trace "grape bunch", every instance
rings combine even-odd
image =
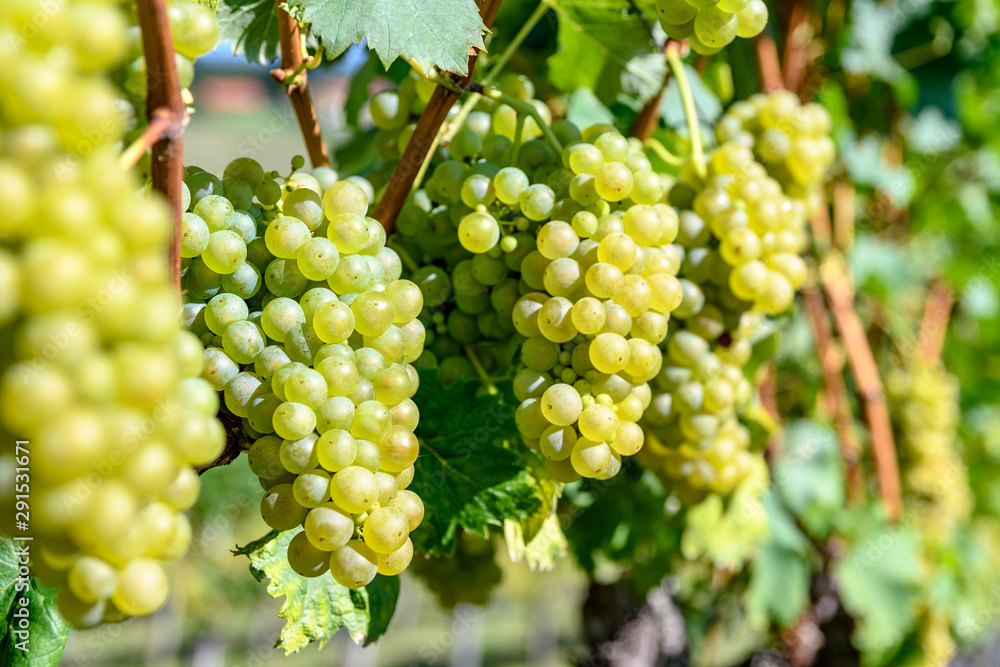
[[[687,39],[693,51],[701,55],[712,55],[731,43],[736,37],[747,38],[757,37],[764,29],[768,19],[768,10],[764,0],[657,0],[656,4],[661,27],[671,39]]]
[[[957,379],[946,370],[941,363],[915,359],[906,366],[893,369],[887,377],[887,388],[892,407],[902,431],[901,462],[903,489],[916,514],[917,522],[923,533],[937,544],[947,544],[953,539],[959,526],[969,520],[973,507],[973,499],[966,471],[956,437],[961,414],[959,404],[959,385]]]
[[[769,175],[780,183],[785,194],[805,204],[807,215],[813,215],[822,203],[820,187],[835,156],[835,146],[831,136],[831,120],[827,110],[817,103],[802,104],[794,93],[782,90],[767,94],[757,94],[744,101],[735,102],[718,121],[716,133],[720,143],[735,142],[752,149],[756,160],[765,167]]]
[[[752,351],[747,340],[727,336],[713,348],[705,338],[687,328],[672,334],[667,345],[668,362],[654,380],[654,395],[642,421],[648,444],[638,456],[644,466],[660,475],[683,500],[695,503],[709,493],[729,495],[745,480],[763,474],[766,479],[766,465],[761,457],[750,449],[750,431],[739,421],[738,414],[751,400],[754,388],[742,370]]]
[[[423,519],[421,498],[407,488],[413,478],[419,447],[414,431],[420,415],[412,398],[420,382],[412,363],[421,355],[425,334],[418,316],[424,303],[421,292],[415,283],[401,278],[400,256],[385,245],[386,235],[382,225],[368,216],[370,185],[361,180],[339,180],[330,168],[296,172],[281,180],[251,159],[240,158],[227,165],[223,178],[189,167],[186,183],[190,210],[184,214],[182,249],[187,324],[207,345],[202,375],[223,397],[226,410],[241,421],[243,433],[253,440],[247,458],[265,491],[260,510],[267,525],[282,531],[305,527],[288,543],[288,564],[303,577],[318,577],[329,571],[337,582],[352,589],[368,584],[377,572],[393,576],[405,570],[414,554],[409,534]]]
[[[117,3],[72,0],[47,6],[45,24],[37,23],[38,3],[16,0],[0,5],[0,194],[6,206],[0,222],[0,355],[4,369],[0,383],[0,429],[8,441],[26,440],[24,451],[5,450],[3,469],[9,473],[2,498],[5,534],[33,537],[31,570],[45,582],[63,587],[57,599],[62,616],[78,627],[153,613],[165,603],[169,584],[162,564],[183,555],[191,542],[191,526],[183,512],[197,500],[200,480],[192,467],[213,461],[222,451],[226,435],[216,416],[217,400],[202,378],[202,342],[179,326],[180,302],[172,286],[166,258],[171,231],[170,213],[158,195],[143,196],[138,179],[117,163],[125,126],[119,111],[122,101],[108,74],[120,66],[127,46],[126,19]],[[23,25],[39,30],[29,40],[21,34]],[[31,527],[13,524],[16,509]]]

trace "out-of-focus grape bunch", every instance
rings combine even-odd
[[[930,362],[917,358],[904,367],[894,369],[887,378],[887,389],[902,430],[901,467],[903,487],[922,532],[933,542],[943,545],[953,539],[958,527],[968,521],[973,507],[973,499],[956,434],[961,414],[959,404],[959,385],[957,379],[944,368],[940,361]]]
[[[764,0],[657,0],[657,10],[661,26],[666,34],[673,39],[687,39],[692,50],[701,55],[714,55],[734,41],[735,37],[748,38],[756,37],[763,31],[768,21],[768,10]]]
[[[408,567],[414,551],[408,535],[423,519],[421,498],[406,488],[412,480],[419,447],[414,432],[420,415],[412,399],[420,381],[412,364],[422,353],[425,329],[417,318],[424,300],[416,284],[401,278],[401,258],[387,246],[383,225],[366,215],[373,192],[365,179],[339,180],[330,168],[294,172],[284,179],[244,157],[227,165],[222,179],[194,167],[187,168],[182,236],[182,285],[186,291],[185,324],[207,345],[202,377],[223,394],[226,411],[240,420],[242,432],[250,439],[249,464],[265,491],[261,504],[261,516],[270,527],[283,531],[305,527],[293,537],[286,552],[290,566],[304,577],[318,577],[329,571],[337,582],[352,589],[368,584],[376,574],[397,575]]]
[[[5,205],[0,227],[0,351],[4,369],[0,387],[0,425],[9,442],[24,440],[16,476],[3,485],[4,494],[31,494],[4,497],[4,533],[31,536],[32,571],[48,583],[60,585],[59,610],[75,626],[88,626],[154,612],[167,600],[168,582],[162,563],[181,556],[191,541],[191,528],[183,512],[197,500],[200,482],[192,466],[212,462],[224,448],[225,432],[215,417],[216,402],[199,400],[210,388],[199,376],[204,348],[195,336],[179,327],[180,301],[172,285],[166,256],[172,223],[165,203],[156,195],[142,194],[138,179],[117,163],[128,121],[121,111],[124,102],[109,75],[123,66],[128,48],[128,19],[118,3],[75,0],[47,5],[42,23],[38,2],[14,0],[0,4],[0,195]],[[14,461],[4,460],[4,469],[14,475]],[[17,509],[27,525],[12,524]]]
[[[667,348],[669,361],[654,382],[654,394],[644,422],[650,437],[642,460],[666,478],[682,496],[695,500],[710,492],[729,494],[742,481],[767,469],[759,452],[750,452],[750,433],[737,417],[750,404],[755,389],[742,370],[752,356],[754,337],[765,316],[786,312],[806,280],[809,267],[800,255],[808,249],[808,219],[818,211],[820,187],[834,155],[829,133],[831,123],[825,110],[814,104],[801,105],[795,96],[783,91],[735,104],[720,121],[716,131],[722,144],[708,155],[705,179],[700,177],[691,163],[685,164],[668,197],[681,211],[677,243],[685,254],[678,273],[685,297],[673,314],[673,325]]]

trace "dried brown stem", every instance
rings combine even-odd
[[[276,0],[276,7],[279,37],[281,46],[281,69],[271,70],[271,76],[283,84],[288,77],[295,75],[295,80],[286,86],[287,93],[296,115],[304,142],[313,167],[329,166],[330,162],[328,152],[322,137],[317,115],[308,86],[307,70],[301,67],[303,58],[298,22],[287,13],[283,6],[287,0]]]
[[[918,339],[920,354],[925,360],[933,362],[940,358],[947,332],[950,316],[954,302],[954,294],[948,285],[942,281],[936,281],[932,285],[927,297]]]
[[[803,83],[810,58],[806,36],[806,29],[810,21],[810,11],[807,0],[800,0],[793,3],[791,8],[786,33],[783,68],[784,74],[784,87],[793,91],[800,91]]]
[[[392,231],[397,216],[410,192],[416,176],[425,158],[435,143],[440,127],[446,119],[449,111],[460,96],[460,92],[451,90],[438,86],[420,117],[415,129],[375,211],[373,217],[381,223],[388,233]],[[480,13],[485,25],[490,28],[502,0],[479,0]],[[456,81],[457,89],[465,89],[471,81],[478,53],[469,56],[468,73]]]
[[[815,288],[803,291],[803,300],[813,333],[818,356],[820,360],[827,388],[826,397],[828,409],[832,416],[840,445],[845,468],[846,494],[849,502],[859,501],[864,492],[864,482],[860,465],[860,456],[861,446],[851,412],[847,390],[843,375],[844,359],[842,354],[836,347],[822,294]]]
[[[780,61],[777,46],[773,38],[763,32],[756,40],[756,50],[761,78],[761,84],[764,92],[769,93],[779,90],[783,88],[783,80]]]
[[[854,306],[852,290],[842,264],[838,259],[831,257],[826,260],[821,268],[822,283],[830,303],[833,320],[843,342],[859,392],[863,399],[879,481],[880,490],[888,520],[894,522],[901,517],[902,505],[898,462],[887,402],[876,362],[859,316]]]
[[[152,146],[151,175],[153,187],[165,195],[169,204],[173,220],[173,231],[169,252],[169,260],[174,287],[180,293],[180,251],[183,166],[183,133],[187,118],[185,105],[181,95],[166,4],[165,0],[141,0],[136,4],[146,64],[147,110],[150,127],[164,125],[158,131]]]
[[[135,166],[145,153],[156,143],[174,131],[176,123],[172,113],[168,109],[160,108],[153,111],[149,123],[143,132],[120,156],[119,161],[123,168],[130,169]]]

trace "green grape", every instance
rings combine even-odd
[[[230,229],[240,235],[246,245],[256,239],[256,223],[252,217],[240,211],[235,211],[229,215],[229,221]]]
[[[300,305],[290,298],[279,297],[271,301],[264,306],[261,318],[261,325],[267,337],[278,342],[284,342],[286,334],[296,326],[305,323],[305,315]]]
[[[348,588],[359,588],[370,583],[377,573],[377,556],[369,547],[359,540],[351,540],[348,544],[334,551],[331,556],[330,563],[330,572],[338,583]]]
[[[540,400],[540,410],[545,419],[552,424],[559,426],[569,426],[575,423],[579,417],[583,409],[581,396],[577,390],[568,384],[558,383],[546,389]]]
[[[310,231],[315,231],[323,222],[325,218],[324,213],[323,201],[320,195],[308,188],[298,188],[289,193],[284,200],[282,208],[284,215],[293,217],[303,222]]]
[[[280,484],[270,488],[263,497],[261,503],[261,515],[266,524],[276,530],[290,530],[300,525],[306,516],[307,509],[298,504],[294,497],[292,484]]]
[[[148,615],[160,608],[166,601],[168,593],[168,582],[167,577],[161,565],[152,559],[138,558],[131,561],[119,572],[117,586],[110,599],[119,610],[132,616]]]
[[[322,470],[315,469],[299,475],[293,481],[293,496],[298,504],[307,508],[319,507],[329,498],[330,482],[330,476]]]
[[[248,262],[244,262],[232,273],[221,276],[221,287],[227,292],[236,295],[245,300],[251,298],[256,295],[260,288],[262,283],[262,279],[260,271],[252,264]]]
[[[409,523],[407,517],[401,510],[390,507],[381,507],[370,512],[363,525],[363,541],[373,551],[380,554],[389,554],[403,547],[408,537],[409,529]]]
[[[766,5],[763,0],[752,0],[742,9],[737,11],[736,17],[738,22],[737,36],[744,38],[750,38],[755,37],[763,31],[767,23],[768,17],[768,10]]]
[[[299,249],[296,256],[296,260],[299,271],[307,278],[314,281],[323,281],[330,277],[335,271],[339,263],[340,256],[337,248],[334,243],[327,239],[320,237],[308,239]]]
[[[267,479],[274,479],[282,476],[287,472],[284,467],[279,456],[282,440],[273,436],[263,436],[255,441],[248,452],[248,463],[252,472],[259,477]]]
[[[266,344],[262,333],[256,324],[243,320],[233,322],[227,326],[222,336],[223,349],[232,360],[240,364],[250,364],[254,362],[264,349]]]
[[[539,252],[548,259],[553,260],[561,258],[567,258],[573,255],[579,246],[580,240],[571,225],[561,221],[552,221],[542,226],[539,230],[537,236],[537,244]]]
[[[592,342],[590,348],[590,360],[598,371],[609,374],[616,373],[624,369],[630,358],[630,348],[627,340],[621,335],[614,333],[600,333]]]
[[[191,258],[199,256],[208,246],[210,233],[207,225],[201,218],[192,213],[184,213],[182,217],[181,238],[181,256],[187,258]]]
[[[353,422],[355,407],[353,403],[349,398],[341,396],[328,397],[315,411],[317,416],[317,431],[322,434],[334,429],[348,430]]]
[[[229,274],[235,272],[240,265],[246,260],[247,252],[247,247],[240,236],[234,232],[227,230],[211,233],[206,247],[201,257],[207,267],[218,274]]]
[[[321,576],[329,570],[329,553],[314,546],[308,538],[305,532],[300,532],[293,536],[288,545],[286,553],[286,558],[291,569],[301,576],[309,578],[313,578]]]
[[[227,165],[224,171],[224,178],[236,178],[244,181],[252,188],[257,189],[264,181],[265,177],[263,168],[254,160],[250,158],[236,158]]]
[[[604,162],[605,159],[599,148],[591,144],[583,143],[579,143],[569,148],[569,153],[568,166],[574,174],[586,174],[593,175],[597,173]]]
[[[495,190],[496,198],[504,204],[510,205],[518,202],[522,194],[526,191],[530,184],[528,179],[524,172],[519,169],[512,167],[506,167],[497,172],[493,179],[493,183]]]
[[[409,106],[402,101],[398,91],[392,90],[383,90],[373,96],[369,102],[369,112],[375,126],[381,130],[399,130],[409,121]]]
[[[304,534],[313,547],[324,552],[334,551],[346,545],[353,537],[355,530],[355,525],[351,516],[331,501],[310,510],[303,521]]]
[[[729,44],[736,37],[739,23],[736,15],[713,6],[699,11],[694,22],[695,34],[702,44],[712,49],[721,48]]]
[[[287,401],[304,404],[312,408],[318,408],[327,398],[327,386],[324,377],[315,370],[307,368],[299,370],[292,374],[285,380],[284,393]]]
[[[612,161],[603,163],[594,178],[594,186],[598,195],[608,201],[620,201],[628,197],[633,187],[633,176],[631,170],[622,163]]]
[[[305,292],[309,284],[308,278],[300,271],[296,262],[288,259],[276,259],[269,263],[263,272],[263,279],[269,293],[277,297],[294,298],[299,296]]]
[[[264,237],[267,248],[271,254],[278,258],[289,259],[295,259],[298,250],[311,236],[309,228],[300,220],[287,216],[279,216],[270,222],[265,232]]]
[[[495,191],[491,177],[479,174],[474,174],[466,178],[461,187],[460,196],[463,203],[471,208],[481,205],[488,206],[495,200]]]
[[[204,310],[205,323],[212,332],[221,336],[232,323],[239,321],[246,320],[249,314],[249,310],[244,300],[235,295],[226,293],[215,296],[209,302]]]
[[[358,455],[358,443],[354,436],[343,429],[337,428],[324,432],[317,442],[317,451],[319,464],[326,470],[333,472],[338,472],[355,463]],[[352,403],[351,408],[351,416],[354,412],[354,407]]]
[[[270,207],[274,205],[280,200],[281,194],[281,187],[276,181],[271,178],[265,178],[261,183],[254,188],[254,192],[255,196],[262,205]]]
[[[518,198],[518,202],[524,215],[531,220],[540,221],[548,217],[552,210],[555,204],[555,195],[551,188],[542,184],[534,184],[527,187]]]
[[[498,243],[500,236],[500,229],[498,223],[491,215],[484,213],[471,213],[463,218],[458,229],[458,238],[464,248],[474,253],[484,253],[490,250]]]
[[[305,437],[312,432],[316,425],[316,415],[307,405],[291,402],[286,402],[275,411],[273,419],[274,429],[277,435],[287,440],[298,440]]]
[[[333,501],[341,508],[352,513],[361,513],[371,510],[378,496],[378,487],[373,473],[366,469],[357,465],[351,465],[335,473],[331,479],[330,488]]]
[[[363,336],[377,336],[383,333],[393,322],[395,315],[395,311],[392,301],[381,292],[369,291],[358,295],[350,305],[355,317],[355,330]]]

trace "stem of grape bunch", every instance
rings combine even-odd
[[[273,78],[284,85],[297,117],[301,132],[313,167],[330,166],[328,151],[322,138],[321,130],[308,86],[306,67],[307,63],[304,59],[298,22],[286,11],[284,0],[276,0],[277,27],[281,46],[281,67],[270,72]]]
[[[175,289],[180,293],[181,237],[183,161],[183,133],[187,118],[186,107],[182,99],[167,8],[164,0],[150,0],[136,4],[146,65],[147,113],[150,121],[149,130],[140,138],[141,144],[134,150],[150,145],[152,149],[151,174],[152,187],[166,196],[171,210],[173,229],[169,251],[169,263]],[[132,160],[133,150],[128,150],[122,160]],[[136,162],[141,154],[134,157]]]
[[[695,169],[700,178],[704,179],[707,174],[701,132],[696,107],[691,89],[679,51],[680,43],[672,43],[666,49],[666,56],[671,73],[677,81],[689,130],[692,149],[692,158]]]

